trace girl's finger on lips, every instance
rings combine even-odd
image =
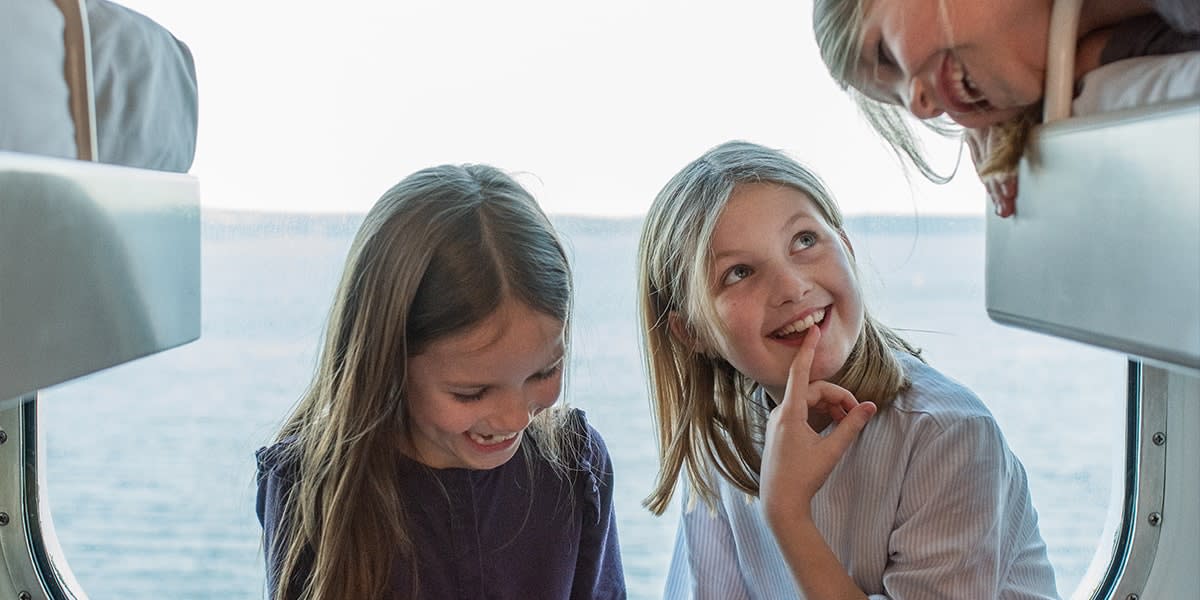
[[[820,331],[818,327],[812,326],[807,331],[800,347],[793,359],[790,368],[788,380],[784,396],[783,403],[789,402],[791,397],[800,390],[807,389],[810,382],[811,367],[815,354],[815,349],[820,337]]]

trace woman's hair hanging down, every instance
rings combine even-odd
[[[992,178],[1002,178],[1016,174],[1020,161],[1028,148],[1035,127],[1042,122],[1042,103],[1039,102],[1027,108],[1014,118],[991,127],[991,142],[986,149],[987,153],[980,156],[976,166],[979,177],[985,181]]]
[[[814,34],[821,57],[834,80],[848,93],[868,122],[901,160],[907,158],[929,181],[946,184],[954,175],[954,171],[944,175],[937,172],[924,157],[922,146],[912,126],[913,117],[904,107],[885,103],[869,98],[850,85],[860,57],[864,0],[814,0],[812,19]],[[976,167],[981,180],[1015,173],[1028,143],[1033,127],[1041,122],[1040,103],[1029,108],[1009,121],[993,126],[992,143],[987,149],[987,154],[979,157]],[[920,122],[926,127],[943,136],[962,135],[961,127],[946,121],[933,119]]]
[[[814,34],[821,57],[832,77],[842,89],[848,93],[868,122],[883,138],[900,159],[907,158],[927,179],[939,183],[947,183],[954,174],[940,175],[924,157],[921,144],[911,125],[913,119],[904,107],[880,102],[866,96],[850,85],[859,60],[863,17],[863,0],[814,0],[812,19]],[[940,135],[951,136],[959,131],[957,127],[945,122],[930,120],[921,123]]]
[[[414,591],[417,585],[412,559],[417,541],[407,534],[406,519],[413,509],[405,504],[395,465],[401,441],[411,431],[405,399],[408,360],[436,340],[479,324],[509,298],[568,324],[571,305],[571,276],[565,252],[549,220],[526,190],[501,171],[485,165],[445,165],[416,172],[385,193],[366,216],[352,244],[329,318],[321,353],[312,383],[282,428],[276,441],[290,441],[288,460],[295,465],[296,481],[286,501],[276,551],[283,554],[280,572],[272,574],[274,598],[314,600],[385,597],[394,566],[407,564],[412,570]],[[530,426],[531,445],[555,465],[561,465],[566,441],[559,438],[564,411],[552,409],[542,412]]]
[[[638,299],[640,328],[659,443],[660,469],[655,489],[645,502],[649,509],[659,515],[667,508],[683,468],[697,497],[710,505],[716,500],[712,468],[747,494],[757,495],[764,423],[769,410],[757,392],[757,385],[720,357],[702,349],[718,347],[715,341],[721,333],[708,279],[711,239],[721,214],[738,184],[771,183],[792,187],[810,196],[830,226],[843,233],[843,218],[832,196],[817,176],[782,152],[736,140],[713,148],[674,176],[658,194],[645,219],[639,247]],[[882,408],[909,384],[895,352],[920,353],[866,312],[862,331],[843,368],[831,381],[852,391],[860,401],[873,401]],[[673,335],[669,322],[673,315],[688,329],[689,342]]]

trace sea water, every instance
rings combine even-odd
[[[263,586],[260,528],[255,516],[254,451],[268,441],[310,380],[322,328],[349,243],[362,215],[269,215],[206,211],[203,221],[201,340],[45,391],[40,402],[49,505],[59,540],[75,576],[92,599],[260,599]],[[982,291],[984,238],[981,218],[856,217],[848,224],[871,312],[923,349],[929,363],[975,390],[997,417],[1012,448],[1024,462],[1062,595],[1070,596],[1102,541],[1124,413],[1125,359],[1117,355],[994,324],[986,317]],[[657,468],[655,439],[635,324],[634,275],[639,219],[602,219],[556,216],[575,270],[576,300],[566,401],[583,410],[608,443],[616,474],[615,503],[630,598],[646,600],[660,598],[674,536],[677,505],[658,518],[640,506],[652,488]]]

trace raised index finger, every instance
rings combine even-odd
[[[806,332],[801,345],[790,366],[789,374],[784,396],[781,405],[789,402],[793,395],[807,388],[811,380],[810,376],[811,368],[815,355],[815,350],[821,336],[819,327],[814,324]],[[801,404],[807,404],[803,400]]]

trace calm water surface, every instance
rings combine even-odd
[[[265,443],[309,381],[323,321],[358,217],[269,216],[208,212],[204,219],[202,339],[198,342],[47,391],[42,404],[49,497],[57,532],[75,575],[92,599],[258,599],[262,593],[262,559],[254,503],[254,450]],[[931,364],[976,390],[997,416],[1014,450],[1025,462],[1062,595],[1069,596],[1091,560],[1108,507],[1115,435],[1104,435],[1120,426],[1125,361],[1119,356],[995,325],[984,314],[982,292],[982,221],[903,217],[853,221],[850,228],[873,312],[923,348]],[[639,506],[653,483],[657,461],[633,316],[634,257],[639,220],[558,219],[576,268],[577,308],[567,400],[585,411],[609,444],[617,474],[616,503],[631,599],[659,598],[675,529],[675,512],[656,518]]]

